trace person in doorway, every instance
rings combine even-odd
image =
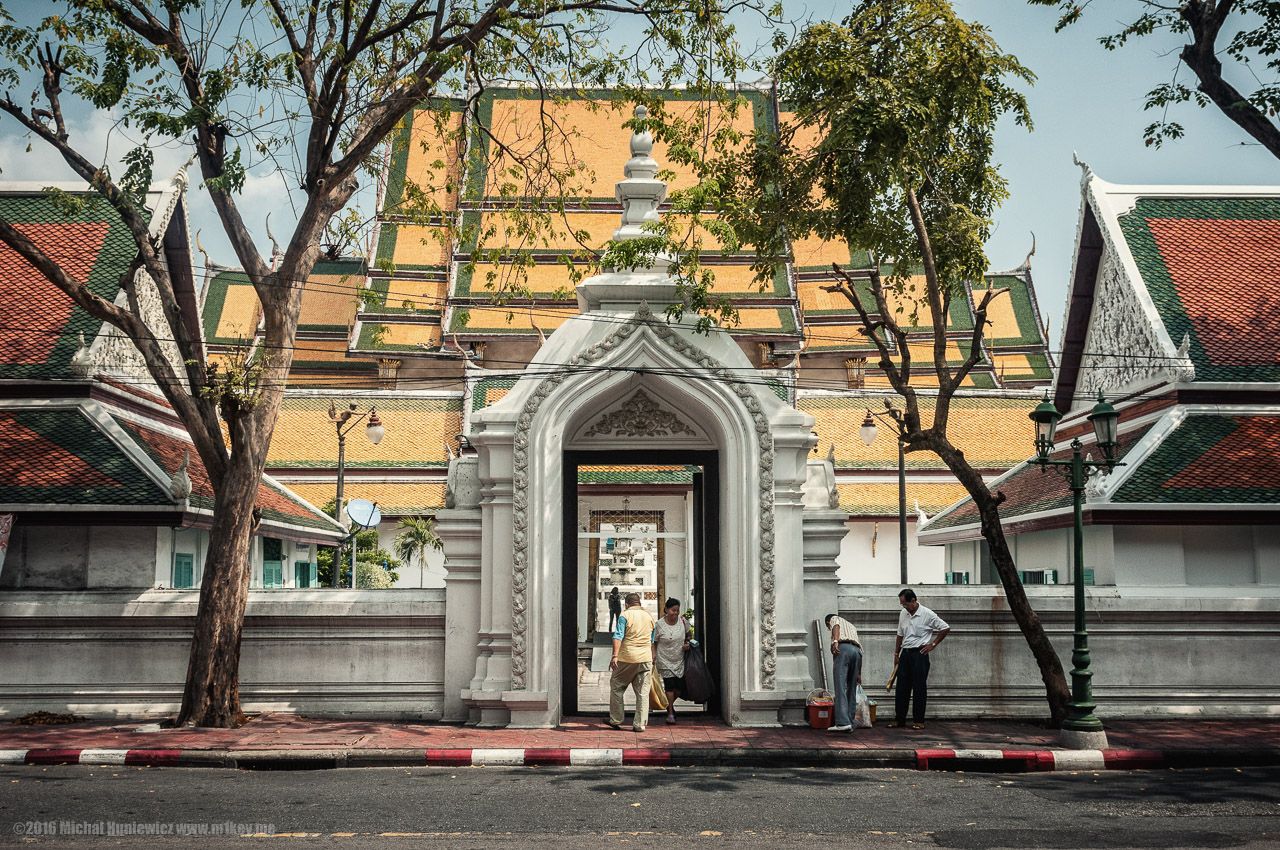
[[[611,590],[608,596],[608,607],[610,618],[609,620],[608,631],[613,632],[615,628],[617,618],[622,614],[622,600],[620,594],[619,588],[615,586]]]
[[[685,652],[691,647],[692,627],[680,613],[680,601],[669,597],[664,604],[664,615],[656,624],[654,651],[654,658],[657,674],[661,677],[668,702],[666,723],[673,724],[677,723],[674,708],[674,700],[685,693],[684,673],[685,669]]]
[[[624,717],[624,693],[628,686],[632,686],[636,699],[632,730],[636,732],[643,732],[647,724],[648,714],[650,678],[653,666],[653,645],[655,637],[655,622],[653,617],[641,607],[641,596],[633,592],[625,595],[626,609],[618,618],[612,641],[613,651],[610,663],[610,715],[605,724],[613,728],[621,728]]]
[[[907,708],[912,707],[913,729],[924,729],[927,698],[927,680],[930,667],[930,654],[949,634],[950,626],[932,611],[919,603],[913,590],[906,588],[898,594],[901,605],[894,657],[897,670],[897,689],[895,695],[895,720],[890,726],[900,728],[906,726]]]
[[[833,724],[827,731],[834,732],[853,732],[853,716],[856,705],[856,690],[861,681],[863,655],[856,628],[848,621],[833,613],[826,616],[825,623],[831,633],[831,651],[833,655],[833,687],[835,698]]]

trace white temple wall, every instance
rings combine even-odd
[[[1115,526],[1115,556],[1117,583],[1153,587],[1196,588],[1215,595],[1230,587],[1280,585],[1280,528],[1273,526]]]
[[[312,716],[439,720],[444,694],[444,593],[437,590],[254,590],[250,591],[242,645],[240,673],[242,702],[245,712],[282,711]],[[19,716],[39,709],[95,717],[171,714],[180,706],[199,592],[186,590],[47,592],[15,590],[0,596],[0,716]]]
[[[837,561],[839,568],[837,576],[841,584],[900,584],[900,550],[899,525],[896,520],[866,521],[847,521],[848,533],[843,541]],[[908,574],[911,584],[943,584],[948,554],[940,547],[919,546],[915,535],[916,522],[908,517]],[[970,580],[977,581],[975,571]]]
[[[1280,667],[1256,664],[1256,658],[1272,657],[1280,646],[1280,587],[1254,588],[1247,597],[1227,587],[1206,595],[1196,588],[1180,594],[1149,587],[1093,587],[1087,589],[1088,625],[1092,655],[1093,689],[1100,719],[1153,716],[1280,716]],[[917,586],[920,602],[936,611],[953,629],[932,660],[929,685],[929,716],[940,718],[1005,717],[1045,718],[1048,713],[1038,669],[998,586]],[[839,609],[858,629],[864,648],[864,680],[869,694],[880,702],[880,717],[891,716],[892,697],[883,687],[890,673],[899,606],[894,587],[845,585],[839,588]],[[1070,670],[1073,621],[1072,586],[1027,586],[1027,596],[1039,614],[1066,670]]]
[[[157,552],[157,529],[153,526],[19,526],[14,529],[0,575],[0,586],[8,588],[65,589],[73,590],[88,587],[118,587],[147,588],[154,584]]]

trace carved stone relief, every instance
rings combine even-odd
[[[664,410],[641,389],[620,408],[606,414],[585,433],[584,437],[598,436],[663,437],[684,434],[697,437],[697,432],[672,412]]]
[[[565,368],[540,383],[526,402],[517,421],[513,457],[513,551],[512,689],[527,690],[527,631],[529,544],[529,436],[536,413],[544,401],[573,371],[574,367],[599,361],[642,328],[646,329],[724,384],[732,387],[752,418],[759,448],[760,608],[762,648],[761,665],[762,687],[767,690],[775,689],[777,661],[774,562],[774,452],[771,432],[762,407],[749,386],[707,353],[689,344],[642,304],[632,321],[569,360]]]
[[[153,381],[152,377],[141,354],[130,339],[119,329],[109,324],[104,324],[98,338],[89,350],[93,369],[110,375],[127,376],[132,384],[140,380]],[[151,329],[176,376],[185,384],[185,370],[181,355],[165,320],[157,285],[143,269],[135,273],[134,286],[138,313],[147,327]]]
[[[1169,360],[1146,313],[1139,303],[1137,295],[1112,247],[1108,245],[1099,272],[1089,330],[1086,337],[1076,398],[1087,401],[1095,397],[1099,391],[1114,391],[1138,382],[1163,376],[1169,364]]]

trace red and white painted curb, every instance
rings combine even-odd
[[[955,770],[991,768],[1022,772],[1088,770],[1123,770],[1162,767],[1166,762],[1164,753],[1159,751],[1125,750],[1028,750],[980,749],[953,750],[941,749],[916,750],[917,767],[921,770]]]
[[[762,766],[811,764],[835,767],[914,767],[920,770],[958,770],[1016,772],[1143,769],[1167,766],[1170,761],[1162,751],[1124,750],[909,749],[890,750],[724,750],[708,748],[628,749],[596,748],[424,749],[394,750],[273,750],[85,749],[60,749],[0,750],[0,764],[194,767],[199,766],[276,768],[367,766],[659,766],[732,764]]]
[[[72,765],[70,764],[145,766],[177,766],[184,751],[180,750],[135,749],[131,750],[115,749],[34,749],[30,750],[0,750],[0,764]]]

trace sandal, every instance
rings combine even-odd
[[[907,724],[904,722],[894,721],[887,724],[889,728],[904,728]]]
[[[670,725],[674,725],[677,723],[676,716],[672,713],[668,713],[666,717],[666,722]]]
[[[922,730],[926,728],[925,723],[920,722],[912,724],[912,730]]]

